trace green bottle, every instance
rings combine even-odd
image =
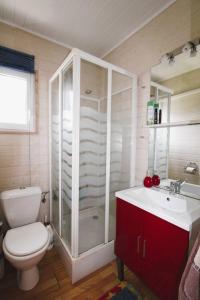
[[[153,125],[154,123],[154,107],[155,101],[156,100],[152,99],[148,101],[147,104],[147,125]]]

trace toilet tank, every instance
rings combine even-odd
[[[36,222],[38,217],[41,199],[41,191],[40,187],[27,187],[5,191],[0,194],[1,203],[5,216],[10,227],[13,228],[19,227],[27,224]]]

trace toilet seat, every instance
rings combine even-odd
[[[29,255],[39,251],[47,244],[49,237],[48,231],[47,230],[45,226],[40,222],[30,224],[26,225],[16,228],[8,230],[4,239],[4,245],[6,249],[11,255],[20,257]]]

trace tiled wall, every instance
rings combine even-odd
[[[191,38],[199,38],[200,34],[200,1],[198,0],[192,0],[190,1],[191,3]]]
[[[200,6],[198,0],[178,0],[143,28],[110,53],[103,59],[127,69],[130,71],[139,75],[138,86],[138,119],[137,148],[137,152],[136,179],[138,184],[141,183],[146,173],[148,165],[148,130],[146,127],[146,103],[149,98],[150,92],[149,88],[150,84],[150,71],[151,67],[159,62],[160,57],[164,54],[173,50],[179,47],[191,39],[199,35],[200,33]]]
[[[25,185],[39,185],[43,191],[49,191],[48,156],[48,83],[51,76],[69,52],[69,49],[63,47],[13,27],[0,23],[0,45],[35,55],[36,83],[36,94],[37,132],[30,135],[24,134],[6,134],[0,133],[0,190],[4,190]],[[41,208],[48,212],[48,202],[45,208]],[[30,157],[30,165],[29,162],[29,155]]]

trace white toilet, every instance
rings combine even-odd
[[[19,288],[23,290],[30,290],[39,282],[39,273],[37,265],[44,255],[49,245],[49,234],[45,226],[41,222],[37,222],[39,212],[41,197],[41,189],[38,187],[26,187],[2,192],[0,196],[3,210],[8,223],[12,229],[8,230],[3,241],[3,248],[4,254],[7,259],[17,270],[17,279]]]

